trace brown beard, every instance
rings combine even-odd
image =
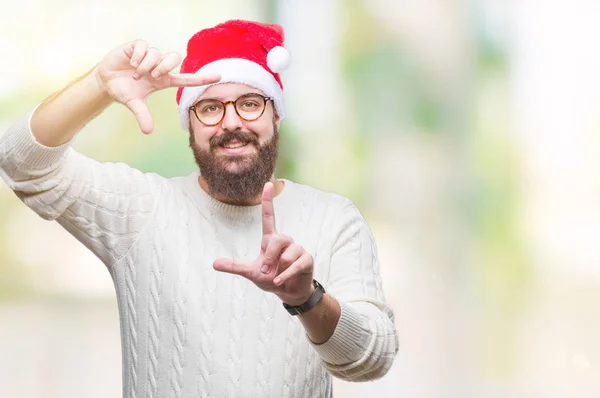
[[[272,139],[259,146],[257,134],[238,131],[228,132],[211,138],[209,151],[201,149],[196,145],[193,130],[190,134],[189,142],[197,164],[212,196],[231,204],[242,205],[248,205],[261,194],[265,183],[273,176],[278,153],[278,142],[279,136],[277,126],[273,124],[274,133]],[[220,145],[232,139],[236,139],[249,145],[253,145],[257,148],[257,152],[251,155],[229,156],[216,156],[215,153]],[[228,170],[226,166],[234,162],[238,165],[234,171]]]

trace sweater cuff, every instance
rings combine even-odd
[[[341,309],[341,315],[333,334],[327,341],[321,344],[316,344],[309,341],[323,361],[335,365],[345,365],[359,360],[364,354],[365,349],[368,348],[370,335],[368,325],[368,320],[357,310],[347,303],[340,303]]]
[[[33,114],[39,106],[39,105],[28,112],[11,127],[3,138],[7,145],[6,146],[18,162],[26,165],[30,170],[41,170],[58,163],[63,155],[69,148],[72,141],[68,142],[56,147],[48,147],[39,143],[33,135],[31,128],[31,119]]]

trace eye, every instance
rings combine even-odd
[[[260,111],[264,105],[262,97],[254,95],[250,95],[241,97],[237,105],[239,110],[242,111],[249,112]]]
[[[220,104],[211,103],[211,104],[202,105],[202,106],[200,109],[202,113],[216,113],[221,111],[222,107]]]
[[[245,109],[251,110],[254,109],[259,106],[258,103],[257,103],[253,101],[245,101],[242,103],[242,107]]]

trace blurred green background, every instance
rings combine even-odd
[[[94,66],[111,48],[140,37],[161,50],[184,52],[188,38],[198,30],[235,17],[283,24],[293,63],[283,76],[288,117],[283,121],[279,176],[345,195],[355,202],[369,222],[377,239],[386,295],[395,310],[401,348],[391,373],[379,381],[359,385],[336,381],[334,392],[338,397],[600,397],[600,213],[600,54],[595,50],[600,4],[580,0],[403,0],[258,0],[204,1],[26,0],[12,4],[0,16],[0,134],[33,106]],[[56,224],[39,219],[2,183],[0,187],[0,397],[103,397],[120,395],[120,346],[116,303],[110,278],[103,265]],[[142,170],[173,177],[196,170],[184,131],[179,128],[174,89],[157,93],[147,100],[156,125],[153,135],[142,136],[133,116],[123,106],[113,106],[87,126],[75,141],[74,148],[101,161],[122,161]]]

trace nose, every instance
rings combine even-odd
[[[234,131],[241,129],[243,125],[242,121],[235,109],[235,105],[232,103],[230,103],[225,106],[225,114],[222,121],[221,126],[223,130]]]

